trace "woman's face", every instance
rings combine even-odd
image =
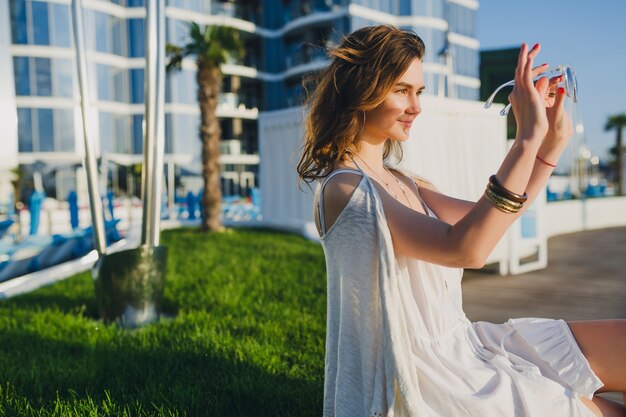
[[[404,141],[409,138],[409,132],[413,121],[421,111],[420,96],[424,89],[422,62],[418,59],[414,59],[405,73],[398,79],[381,104],[372,110],[365,112],[365,125],[361,137],[383,142],[388,138],[393,140]]]

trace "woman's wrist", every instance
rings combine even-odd
[[[548,161],[537,155],[536,158],[538,161],[544,165],[548,166],[552,168],[556,168],[556,162],[553,163]]]
[[[513,143],[513,147],[518,148],[521,152],[531,154],[536,155],[541,147],[542,142],[534,137],[527,138],[521,137],[517,137]]]
[[[550,167],[555,168],[563,152],[564,152],[565,146],[552,146],[545,142],[544,142],[537,152],[536,157],[537,161],[545,165]]]

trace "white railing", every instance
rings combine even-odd
[[[604,197],[602,198],[592,198],[551,202],[547,204],[547,218],[546,233],[548,237],[563,234],[593,229],[626,226],[626,197]]]
[[[228,139],[226,140],[222,140],[220,144],[220,153],[223,155],[237,155],[241,154],[241,141],[236,139]]]

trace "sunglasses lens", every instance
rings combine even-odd
[[[566,87],[568,94],[576,104],[577,100],[578,102],[577,89],[578,89],[577,82],[575,75],[571,67],[567,67],[565,71],[565,75]]]

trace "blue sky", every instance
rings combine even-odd
[[[604,132],[604,125],[609,114],[626,113],[626,0],[520,0],[516,1],[496,0],[481,0],[477,16],[477,36],[482,50],[518,47],[524,42],[532,46],[538,42],[542,45],[542,51],[537,59],[537,65],[546,62],[553,66],[560,64],[570,64],[578,77],[579,93],[578,112],[582,118],[585,139],[593,154],[603,159],[615,142],[615,132]]]

